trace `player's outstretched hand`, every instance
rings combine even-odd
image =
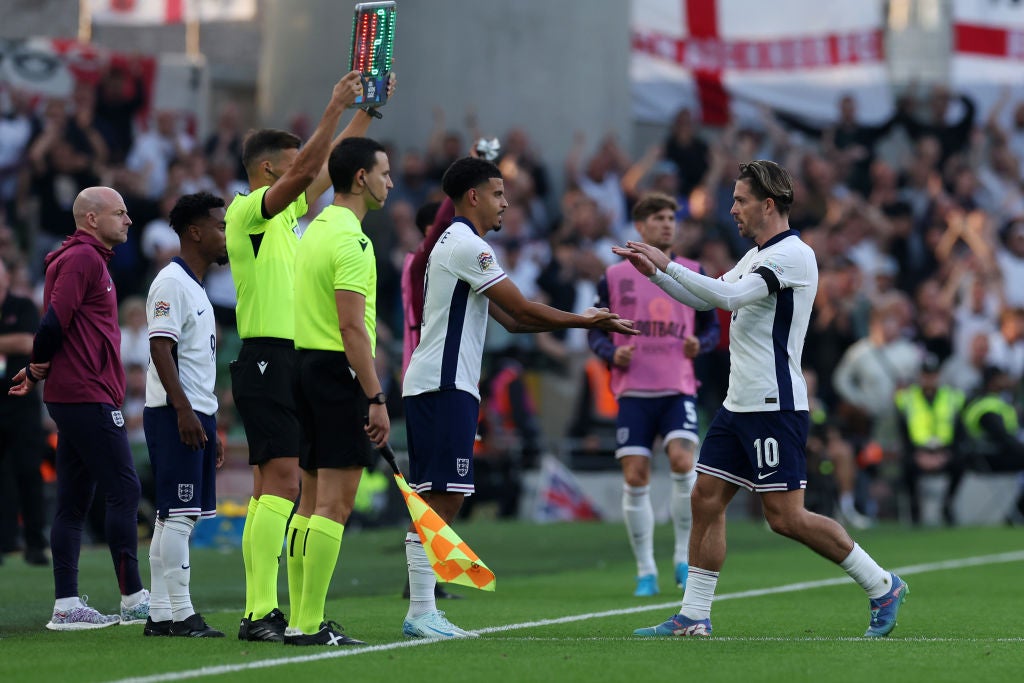
[[[615,332],[627,335],[636,335],[640,333],[633,328],[633,321],[620,318],[617,314],[611,312],[606,308],[588,308],[582,314],[584,317],[589,318],[588,328],[596,328],[611,332]]]
[[[665,271],[670,263],[669,257],[660,249],[651,245],[642,242],[628,241],[625,247],[633,251],[644,255],[659,270]]]
[[[354,70],[347,73],[333,88],[331,103],[342,108],[346,108],[354,104],[357,98],[363,95],[363,85],[359,71]]]
[[[639,273],[648,277],[653,276],[658,270],[649,259],[643,254],[624,247],[612,246],[613,253],[627,259]]]

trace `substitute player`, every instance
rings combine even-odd
[[[277,584],[279,558],[289,516],[299,492],[298,450],[301,431],[292,393],[295,369],[294,330],[294,257],[299,238],[297,221],[330,184],[325,162],[331,147],[331,137],[345,108],[363,93],[358,71],[349,72],[337,83],[319,125],[300,152],[300,138],[282,130],[262,129],[248,136],[243,145],[243,163],[247,171],[251,193],[234,197],[227,211],[227,245],[236,289],[238,330],[243,343],[238,359],[231,366],[233,396],[245,429],[255,481],[243,532],[242,549],[246,575],[246,604],[238,635],[240,639],[282,641],[287,620],[278,607]],[[289,552],[287,562],[292,614],[302,585],[302,558]],[[338,139],[365,133],[373,117],[368,111],[358,111]],[[292,518],[290,539],[303,535],[310,510],[301,505]],[[392,77],[389,92],[395,88]]]
[[[713,349],[718,342],[720,328],[714,311],[699,311],[673,300],[625,261],[610,267],[598,285],[598,307],[606,307],[635,321],[639,336],[629,337],[592,329],[588,334],[591,349],[611,367],[611,388],[618,402],[616,457],[621,464],[624,480],[622,503],[623,514],[637,566],[636,596],[658,595],[658,573],[654,558],[654,514],[650,496],[651,457],[655,438],[661,436],[669,460],[672,480],[670,511],[675,534],[674,565],[676,583],[684,587],[688,569],[691,522],[690,493],[695,480],[694,461],[698,437],[696,401],[697,382],[692,361],[698,354]],[[640,198],[631,215],[643,242],[662,251],[671,260],[696,272],[703,272],[699,263],[669,253],[676,229],[677,202],[666,194],[652,193]]]
[[[789,173],[774,162],[760,160],[740,165],[731,212],[742,235],[757,243],[733,268],[716,281],[673,262],[660,250],[645,243],[627,242],[627,248],[614,248],[615,253],[628,258],[638,270],[679,301],[702,311],[717,307],[733,312],[730,334],[731,365],[727,397],[707,432],[696,469],[699,475],[692,494],[693,525],[690,550],[690,568],[680,612],[659,625],[634,631],[638,636],[707,636],[711,634],[710,608],[726,551],[726,508],[740,486],[759,493],[768,525],[777,533],[795,539],[839,565],[869,594],[871,617],[865,637],[887,636],[895,626],[898,611],[909,590],[905,581],[880,567],[835,520],[805,510],[806,462],[805,446],[809,428],[808,398],[800,361],[818,281],[815,254],[787,224],[794,188]]]
[[[224,200],[206,192],[181,196],[170,213],[170,223],[180,240],[180,254],[158,273],[150,288],[146,304],[151,358],[147,378],[144,429],[156,486],[157,518],[150,548],[152,586],[150,614],[143,632],[147,636],[225,637],[221,631],[211,628],[191,604],[189,538],[199,517],[208,518],[216,515],[215,471],[223,464],[223,447],[217,438],[216,417],[218,402],[215,392],[216,368],[216,332],[212,306],[201,283],[211,263],[227,263]]]
[[[390,429],[385,397],[375,370],[377,273],[373,245],[360,226],[367,212],[382,208],[392,185],[389,162],[382,145],[368,138],[347,138],[332,150],[328,163],[335,198],[308,227],[298,247],[296,261],[295,345],[298,350],[298,380],[296,394],[305,440],[300,458],[303,475],[303,504],[313,506],[304,537],[295,544],[301,551],[304,578],[300,604],[284,642],[293,645],[359,645],[363,642],[345,635],[340,625],[323,617],[327,592],[338,558],[345,524],[350,516],[363,469],[375,463],[374,446],[386,443]]]
[[[413,354],[404,381],[403,391],[410,451],[410,484],[448,524],[456,517],[465,496],[474,493],[472,460],[479,410],[479,382],[489,303],[493,301],[492,316],[510,332],[533,332],[569,328],[597,328],[632,335],[632,323],[604,310],[591,309],[582,315],[571,314],[526,299],[497,263],[493,250],[482,238],[488,231],[501,229],[502,214],[507,206],[501,172],[492,162],[467,156],[454,162],[442,179],[443,191],[454,201],[456,217],[431,250],[426,273],[422,339]],[[451,623],[436,607],[435,592],[436,579],[414,526],[410,525],[405,542],[410,585],[410,602],[402,633],[411,638],[459,638],[475,636]]]

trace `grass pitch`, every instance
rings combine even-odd
[[[327,616],[344,624],[348,633],[369,643],[368,647],[339,650],[238,642],[234,637],[245,593],[240,552],[196,551],[192,559],[192,600],[209,622],[229,634],[225,640],[144,639],[141,625],[79,632],[50,632],[43,629],[52,608],[52,578],[48,570],[29,567],[12,555],[0,569],[0,682],[73,681],[77,683],[206,679],[234,681],[349,680],[363,682],[408,680],[487,683],[666,680],[753,681],[1016,681],[1024,667],[1024,633],[1020,616],[1024,601],[1024,532],[1007,528],[925,530],[885,527],[857,533],[857,540],[885,567],[899,570],[912,588],[892,637],[880,641],[860,638],[868,622],[868,603],[861,590],[836,567],[793,542],[773,535],[762,524],[729,522],[729,552],[712,615],[715,635],[709,639],[636,639],[632,629],[660,622],[677,610],[681,595],[671,579],[671,528],[659,526],[655,543],[661,572],[661,596],[643,599],[632,597],[634,567],[621,524],[536,525],[482,521],[457,523],[457,530],[498,575],[496,594],[453,588],[467,599],[441,603],[454,623],[482,634],[477,640],[450,642],[407,641],[400,634],[407,603],[399,597],[406,573],[401,529],[346,534],[327,606]],[[100,611],[115,612],[118,598],[106,549],[83,550],[80,587]],[[141,547],[144,583],[148,583],[147,547]],[[286,583],[282,570],[280,596],[287,611]]]

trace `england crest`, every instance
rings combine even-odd
[[[116,427],[123,427],[125,423],[123,415],[120,410],[112,410],[111,413],[112,420]]]
[[[186,503],[192,500],[193,496],[193,484],[178,484],[178,497],[181,501]]]
[[[628,441],[629,437],[629,427],[619,427],[616,432],[616,440],[618,445],[622,446]]]
[[[465,476],[469,473],[470,461],[468,458],[457,458],[456,462],[457,466],[457,472],[459,476]]]

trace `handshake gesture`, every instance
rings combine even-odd
[[[581,315],[588,320],[587,328],[596,328],[611,332],[628,335],[636,335],[640,332],[634,329],[633,325],[633,321],[620,318],[617,314],[611,312],[606,308],[596,308],[592,307],[585,310]]]

